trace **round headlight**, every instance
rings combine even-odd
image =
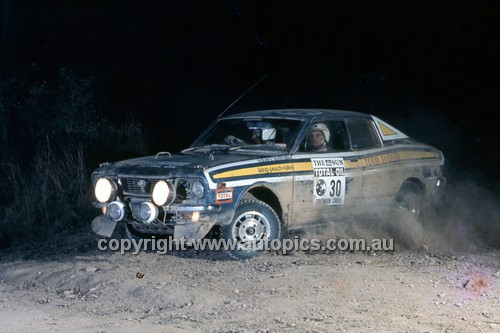
[[[114,202],[110,203],[107,209],[106,213],[112,220],[117,222],[122,220],[124,218],[125,214],[125,206],[122,202],[118,201],[112,201]]]
[[[195,197],[199,198],[203,197],[205,189],[203,183],[199,180],[194,180],[191,185],[191,192]]]
[[[152,198],[154,203],[159,206],[162,206],[166,204],[170,204],[173,200],[175,196],[174,189],[172,185],[168,182],[161,180],[155,184],[153,191],[152,196]]]
[[[95,187],[95,196],[98,201],[102,203],[108,202],[112,197],[113,196],[115,191],[115,187],[114,185],[109,179],[105,178],[101,178],[96,182]]]
[[[143,202],[140,207],[139,210],[139,217],[143,222],[148,224],[154,221],[158,215],[158,210],[156,206],[155,206],[150,202]]]

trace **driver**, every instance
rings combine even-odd
[[[263,132],[259,129],[253,129],[252,131],[252,135],[251,139],[253,143],[258,144],[259,144],[263,143],[261,139],[261,132]]]
[[[276,136],[276,128],[272,127],[271,123],[263,122],[249,122],[247,126],[250,131],[251,139],[250,144],[269,144],[274,143]],[[235,145],[248,144],[243,140],[238,138],[233,135],[229,135],[224,139],[224,143],[230,145]]]
[[[316,123],[310,127],[307,139],[307,147],[309,151],[318,152],[323,152],[328,150],[328,144],[330,137],[330,133],[328,127],[323,123]]]
[[[276,135],[276,130],[270,123],[264,122],[258,122],[256,123],[250,122],[248,127],[252,132],[251,139],[252,143],[257,144],[262,144],[271,143],[275,141]]]

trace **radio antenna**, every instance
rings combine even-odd
[[[223,111],[219,114],[217,118],[211,122],[211,123],[194,142],[191,146],[192,147],[198,142],[199,138],[203,137],[223,115],[235,104],[243,97],[262,81],[269,75],[267,74],[266,74],[256,82],[248,89],[234,101]]]
[[[215,122],[220,118],[221,118],[226,111],[227,111],[243,97],[249,92],[262,81],[269,75],[267,74],[266,74],[256,82],[248,89],[234,101],[223,111],[219,115],[215,120],[214,122]]]

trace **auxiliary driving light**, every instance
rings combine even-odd
[[[113,182],[106,178],[101,178],[96,182],[95,187],[95,196],[98,201],[102,203],[103,203],[107,202],[112,199],[116,191],[116,186]]]
[[[143,202],[140,207],[139,212],[139,217],[141,221],[148,224],[152,222],[157,218],[158,214],[158,208],[150,202]]]
[[[114,201],[108,205],[106,213],[112,220],[118,222],[122,220],[125,216],[125,206],[122,202],[118,201]]]
[[[155,184],[152,195],[153,202],[158,206],[162,206],[166,204],[170,204],[172,203],[174,198],[175,198],[175,190],[172,184],[169,182],[162,180],[160,180]]]

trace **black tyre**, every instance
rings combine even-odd
[[[416,217],[420,217],[422,215],[424,208],[424,203],[423,192],[420,187],[416,184],[411,182],[406,182],[401,188],[397,197],[397,200],[399,204],[399,208],[405,210]]]
[[[258,200],[243,200],[236,210],[234,218],[232,222],[221,229],[221,234],[222,238],[232,241],[238,246],[233,250],[227,250],[227,254],[233,258],[240,260],[248,260],[261,254],[265,242],[280,238],[280,221],[275,211],[270,206],[263,202]]]
[[[402,186],[397,196],[398,209],[394,218],[394,223],[390,225],[390,235],[394,238],[397,248],[401,247],[407,249],[416,250],[422,247],[425,243],[425,231],[422,217],[424,210],[424,195],[422,190],[417,184],[410,182],[405,182]]]

